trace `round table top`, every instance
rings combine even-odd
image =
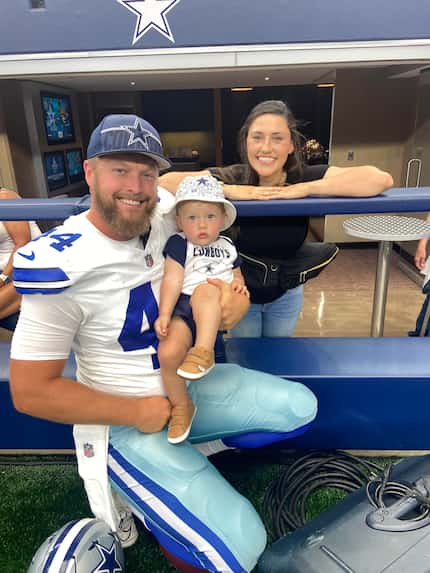
[[[402,241],[417,240],[430,237],[430,222],[413,217],[390,215],[363,215],[349,218],[343,222],[344,231],[351,236],[372,240],[383,241]]]

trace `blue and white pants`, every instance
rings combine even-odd
[[[114,490],[119,493],[167,551],[194,567],[214,572],[246,573],[253,569],[266,544],[266,533],[260,518],[250,502],[238,493],[218,472],[205,456],[192,445],[218,439],[232,445],[236,436],[247,435],[254,439],[261,435],[265,443],[282,438],[311,422],[316,414],[316,400],[311,391],[302,385],[267,374],[242,368],[232,364],[218,364],[205,378],[189,385],[189,391],[197,410],[188,441],[174,446],[167,441],[166,430],[153,434],[144,434],[133,428],[122,426],[111,427],[109,443],[108,462],[109,479]]]

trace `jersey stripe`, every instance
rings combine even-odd
[[[18,268],[14,267],[13,274],[14,285],[17,291],[21,294],[34,294],[38,293],[45,294],[53,294],[61,292],[66,288],[72,284],[72,282],[66,273],[60,268]]]

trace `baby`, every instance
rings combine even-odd
[[[212,176],[187,176],[178,187],[175,204],[177,225],[182,232],[172,235],[168,240],[164,249],[165,265],[160,294],[159,316],[155,323],[155,329],[160,341],[158,352],[163,383],[172,408],[168,431],[168,440],[172,443],[180,443],[188,437],[196,409],[187,391],[187,381],[200,379],[214,367],[214,346],[221,319],[220,290],[216,285],[207,283],[207,279],[220,279],[231,284],[233,291],[249,297],[239,265],[239,259],[236,249],[230,239],[219,235],[220,231],[230,228],[236,217],[236,210],[232,203],[225,199],[222,184]]]

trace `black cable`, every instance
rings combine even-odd
[[[389,464],[384,470],[381,477],[371,479],[366,486],[366,493],[369,503],[376,508],[383,508],[392,504],[392,498],[398,499],[406,497],[415,497],[420,504],[416,510],[417,515],[408,517],[407,521],[418,521],[423,519],[429,515],[430,511],[430,491],[424,485],[420,486],[425,489],[425,495],[413,484],[406,482],[399,482],[391,481],[392,464]],[[391,503],[387,503],[387,498],[389,498]]]
[[[297,528],[303,526],[306,522],[306,505],[310,496],[324,488],[333,488],[349,493],[367,484],[369,479],[373,479],[382,472],[382,467],[372,462],[341,451],[325,451],[311,450],[309,453],[295,460],[291,460],[285,472],[270,484],[263,499],[263,519],[267,530],[272,539],[276,539]]]

